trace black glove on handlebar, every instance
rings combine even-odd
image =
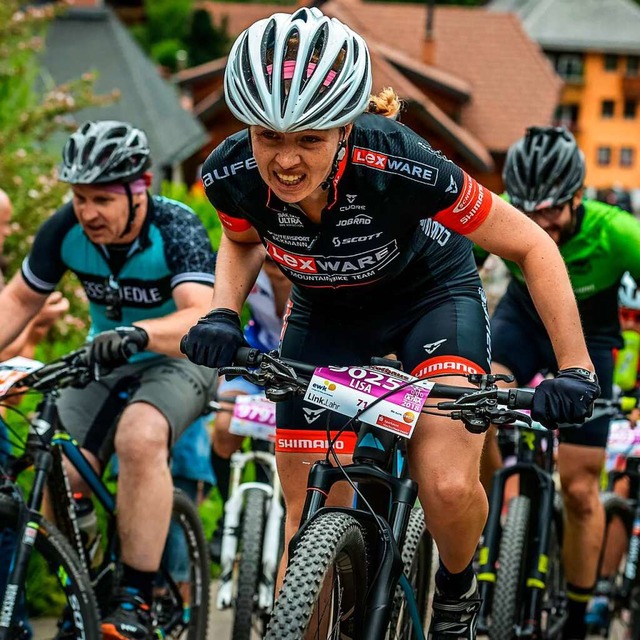
[[[123,326],[97,334],[89,345],[91,366],[98,364],[104,366],[118,366],[126,363],[131,356],[145,349],[149,341],[149,336],[143,328],[136,326]]]
[[[200,319],[197,324],[190,329],[187,335],[183,337],[180,347],[182,352],[194,363],[212,368],[218,368],[232,365],[237,349],[246,344],[242,330],[239,315],[230,309],[219,308],[211,311]]]
[[[555,378],[543,381],[535,390],[531,413],[531,417],[549,428],[555,428],[559,423],[576,424],[582,424],[586,418],[592,415],[594,402],[601,393],[596,374],[577,367],[559,371]]]

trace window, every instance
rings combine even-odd
[[[631,99],[626,99],[624,103],[624,119],[635,119],[637,111],[637,100]]]
[[[598,165],[602,166],[606,166],[610,165],[611,161],[611,147],[601,146],[603,147],[598,147],[597,152],[597,161]]]
[[[571,130],[575,130],[579,115],[579,105],[575,104],[567,104],[563,105],[559,105],[556,109],[554,117],[554,126],[563,126]]]
[[[640,56],[628,56],[627,58],[626,71],[626,75],[630,77],[638,76],[640,73]]]
[[[581,55],[577,54],[564,54],[558,56],[555,62],[557,72],[562,78],[570,82],[582,82],[583,78],[583,59]]]
[[[632,167],[634,163],[634,148],[630,147],[622,147],[620,151],[620,167]]]
[[[613,118],[615,110],[615,104],[613,100],[603,100],[601,104],[601,114],[602,118]]]
[[[618,56],[614,54],[605,54],[604,59],[604,67],[606,71],[616,71],[618,66]]]

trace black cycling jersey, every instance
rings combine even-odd
[[[329,203],[323,212],[320,224],[315,224],[295,205],[283,203],[271,192],[259,174],[246,130],[230,137],[215,149],[204,164],[202,176],[207,195],[218,211],[223,225],[233,231],[244,231],[254,226],[270,254],[287,276],[310,299],[350,302],[371,296],[372,290],[396,297],[422,295],[431,288],[468,282],[474,268],[470,243],[462,234],[471,232],[479,226],[490,210],[491,194],[407,127],[382,116],[364,114],[356,120],[349,138],[347,152],[330,187]]]

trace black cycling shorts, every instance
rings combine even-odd
[[[427,299],[402,303],[397,300],[373,300],[367,306],[349,307],[328,306],[307,301],[295,290],[286,315],[281,351],[282,357],[317,365],[367,365],[372,356],[383,356],[394,353],[403,364],[404,370],[420,377],[446,373],[488,372],[490,367],[490,348],[489,321],[484,292],[479,282],[453,289],[430,291]],[[276,450],[295,452],[325,450],[327,429],[333,432],[341,428],[348,418],[296,398],[278,404]],[[340,446],[341,452],[348,453],[355,441],[351,435]],[[303,438],[295,436],[304,430]]]
[[[506,294],[499,303],[491,320],[491,326],[493,361],[506,367],[512,372],[519,387],[528,384],[538,372],[557,372],[557,364],[550,339],[539,319],[533,317]],[[578,427],[559,430],[559,438],[561,442],[596,447],[606,447],[610,420],[609,416],[601,416]],[[601,398],[612,398],[614,360],[611,346],[596,344],[592,341],[587,340],[587,347],[601,386]]]

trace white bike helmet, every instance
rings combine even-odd
[[[640,309],[640,292],[636,281],[629,272],[626,272],[622,278],[618,292],[618,298],[619,306],[622,307],[636,310]]]
[[[282,133],[313,129],[325,130],[343,126],[351,122],[367,108],[372,83],[370,58],[366,44],[361,37],[335,18],[327,18],[316,8],[301,8],[292,14],[276,13],[269,18],[258,21],[241,33],[235,42],[229,55],[224,78],[225,99],[232,113],[240,120],[250,125],[260,125]]]

